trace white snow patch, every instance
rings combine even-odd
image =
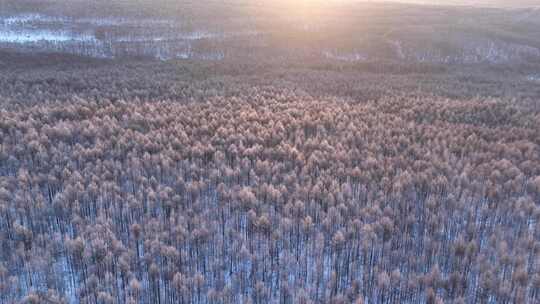
[[[144,36],[127,36],[112,38],[112,42],[164,42],[168,41],[189,40],[197,40],[219,38],[224,36],[220,34],[202,31],[196,31],[192,32],[188,32],[169,35],[163,36],[150,36],[152,35]]]
[[[0,30],[0,42],[9,43],[22,43],[45,42],[67,42],[71,41],[82,42],[91,42],[95,41],[95,37],[91,35],[80,34],[76,34],[62,31],[38,30],[31,31],[27,30],[19,31],[4,30]]]
[[[531,75],[527,76],[527,80],[529,81],[536,82],[540,82],[540,74],[534,74],[536,75]]]
[[[114,18],[106,17],[104,18],[82,18],[73,20],[74,23],[90,24],[96,26],[112,26],[133,25],[173,25],[174,21],[166,19],[144,19],[138,20],[126,18]]]
[[[486,44],[477,46],[474,50],[474,55],[476,55],[479,61],[486,61],[494,63],[505,62],[517,59],[522,59],[528,56],[540,56],[540,51],[536,48],[524,45],[500,42],[497,43],[493,41],[491,41]]]
[[[195,32],[183,33],[179,35],[178,34],[178,38],[186,40],[196,40],[207,39],[216,38],[221,36],[220,34],[203,31],[193,31]]]
[[[396,50],[399,59],[407,59],[411,58],[415,61],[422,62],[457,63],[480,63],[485,62],[494,64],[511,62],[516,61],[525,61],[529,58],[536,58],[540,57],[540,49],[531,46],[505,42],[503,41],[483,39],[484,40],[457,42],[457,49],[448,51],[438,47],[428,45],[423,48],[418,47],[398,48],[396,45]]]
[[[364,61],[369,60],[367,56],[359,52],[345,53],[341,53],[333,51],[324,51],[323,54],[326,58],[331,59],[343,61],[348,61],[352,62],[357,61]]]
[[[223,60],[225,57],[225,52],[221,52],[201,53],[197,53],[190,50],[182,52],[180,52],[176,53],[175,56],[162,58],[162,60],[173,59],[198,59],[203,60],[216,61]]]
[[[20,15],[16,15],[1,19],[0,23],[2,23],[7,26],[14,25],[22,25],[34,22],[64,22],[68,20],[65,18],[55,17],[38,14],[24,14]]]
[[[110,26],[133,25],[173,25],[175,21],[167,19],[143,19],[121,18],[108,17],[100,18],[78,18],[60,17],[37,14],[21,14],[2,18],[0,16],[0,24],[3,24],[7,26],[16,25],[24,25],[37,22],[49,23],[56,22],[69,22],[73,24],[88,24],[96,26]]]

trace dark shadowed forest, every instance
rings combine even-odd
[[[505,39],[526,46],[527,55],[484,57],[481,49],[474,60],[408,60],[406,56],[381,58],[346,55],[314,56],[314,41],[328,41],[320,36],[271,37],[280,42],[254,51],[225,40],[231,49],[216,59],[198,56],[154,58],[160,43],[145,45],[153,52],[106,56],[68,51],[63,47],[40,49],[38,45],[4,45],[0,50],[0,303],[86,303],[91,304],[134,303],[254,303],[347,304],[540,303],[540,60],[530,54],[540,53],[535,36],[522,30],[537,21],[530,19],[505,32]],[[4,14],[38,9],[43,14],[55,14],[58,1],[5,3]],[[372,12],[387,6],[400,13],[444,10],[452,22],[452,11],[466,8],[408,6],[403,4],[372,4]],[[205,10],[192,3],[188,16],[204,16]],[[96,3],[112,14],[137,14]],[[289,40],[298,44],[294,52],[281,53]],[[76,5],[62,14],[81,17]],[[518,8],[521,17],[539,13]],[[153,17],[177,13],[164,8]],[[239,13],[230,9],[221,13],[234,16]],[[505,15],[500,10],[491,9],[493,16]],[[263,5],[257,12],[275,10]],[[212,52],[224,45],[212,43]],[[221,3],[215,9],[232,7]],[[103,15],[98,9],[85,11]],[[465,10],[474,16],[475,7]]]

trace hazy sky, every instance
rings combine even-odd
[[[452,5],[464,5],[471,6],[494,7],[540,7],[540,0],[364,0],[370,2],[386,2],[390,1],[392,2],[415,3],[421,4]]]

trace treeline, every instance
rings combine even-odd
[[[200,103],[80,100],[0,110],[0,303],[345,303],[536,303],[540,301],[540,120],[539,113],[499,100],[387,97],[361,103],[329,97],[318,98],[293,90],[260,87],[232,96],[217,96]]]
[[[378,100],[386,96],[425,97],[439,96],[455,99],[468,99],[479,96],[491,96],[506,100],[535,102],[540,95],[540,88],[528,82],[526,76],[534,74],[540,67],[534,66],[506,66],[492,67],[476,65],[469,68],[461,67],[452,68],[434,64],[405,64],[386,62],[342,63],[329,60],[307,59],[300,61],[252,59],[214,61],[186,60],[162,62],[138,58],[129,58],[112,60],[88,58],[58,54],[22,54],[0,49],[0,108],[20,108],[34,105],[70,101],[78,98],[96,102],[121,100],[134,101],[178,100],[202,102],[213,97],[241,97],[253,87],[273,87],[305,92],[313,97],[337,96],[352,100]]]

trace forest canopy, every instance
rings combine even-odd
[[[540,296],[539,258],[540,178],[540,117],[537,106],[522,100],[511,103],[499,98],[418,96],[387,95],[375,99],[321,94],[305,84],[303,89],[261,85],[250,88],[238,87],[229,75],[225,92],[201,94],[203,100],[140,100],[71,98],[53,103],[20,103],[17,107],[7,106],[0,112],[0,261],[0,301],[10,303],[16,298],[34,304],[46,299],[59,302],[104,303],[348,303],[355,302],[400,303],[475,303],[489,300],[510,303],[534,303]],[[43,92],[53,92],[57,81],[43,83]]]
[[[511,9],[341,1],[318,5],[305,1],[223,1],[128,1],[0,0],[0,304],[109,304],[222,303],[345,304],[540,303],[540,20],[537,8]]]

